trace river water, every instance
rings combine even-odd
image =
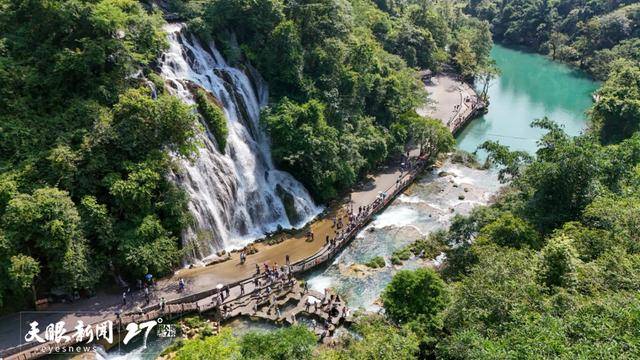
[[[437,229],[446,228],[455,214],[466,214],[475,206],[488,203],[500,186],[494,172],[469,168],[462,165],[447,162],[441,167],[427,173],[398,198],[368,226],[356,238],[330,265],[306,276],[312,287],[319,290],[330,287],[343,294],[352,308],[363,308],[374,311],[380,309],[375,301],[397,271],[437,263],[443,259],[421,260],[412,258],[400,267],[391,265],[389,259],[393,252]],[[491,54],[501,70],[501,75],[492,81],[489,93],[491,103],[487,114],[471,122],[457,137],[459,148],[472,152],[485,140],[496,140],[516,150],[534,151],[541,132],[528,126],[531,121],[542,116],[548,116],[563,125],[569,134],[578,135],[585,127],[585,112],[591,104],[591,94],[599,85],[582,74],[560,64],[552,62],[542,56],[510,49],[496,44]],[[143,351],[140,344],[124,351],[110,353],[108,358],[153,358],[168,344],[164,341],[149,341],[149,348]],[[268,330],[276,327],[269,324],[251,323],[246,320],[238,320],[231,325],[235,333],[241,334],[249,330]],[[368,270],[359,265],[376,256],[385,257],[388,266],[375,270]]]
[[[514,150],[522,150],[532,153],[536,148],[536,142],[543,132],[539,129],[534,129],[529,126],[532,120],[546,116],[563,125],[568,134],[577,135],[585,129],[585,112],[592,104],[591,94],[597,89],[598,84],[582,73],[543,56],[495,45],[491,52],[491,56],[496,62],[501,72],[500,76],[492,81],[488,93],[490,102],[488,114],[472,121],[457,137],[458,147],[469,152],[475,151],[478,145],[488,140],[498,141]]]

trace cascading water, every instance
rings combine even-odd
[[[284,228],[298,227],[308,222],[321,211],[313,202],[305,188],[288,173],[277,170],[272,163],[268,138],[259,126],[259,115],[268,98],[267,87],[257,72],[248,65],[245,72],[237,68],[230,67],[213,45],[201,44],[194,36],[183,30],[183,24],[170,24],[165,27],[169,40],[170,47],[160,60],[161,73],[169,87],[169,91],[187,103],[195,104],[190,88],[196,85],[211,93],[221,104],[228,123],[228,134],[227,145],[224,152],[219,152],[215,139],[208,130],[200,137],[203,145],[195,162],[182,161],[183,170],[174,174],[174,178],[190,195],[189,209],[195,218],[195,224],[183,234],[184,244],[192,247],[193,260],[206,258],[221,249],[239,248],[269,232],[275,231],[280,226]]]

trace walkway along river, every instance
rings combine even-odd
[[[492,103],[492,107],[489,109],[489,113],[484,117],[489,120],[489,117],[492,113],[492,108],[494,104],[498,101],[506,104],[513,99],[509,99],[508,95],[514,93],[519,94],[519,97],[515,99],[521,99],[518,101],[525,101],[530,104],[539,104],[544,110],[547,106],[545,102],[540,103],[540,98],[536,96],[532,96],[529,100],[526,96],[526,94],[517,93],[517,89],[513,89],[513,82],[511,81],[506,83],[505,82],[506,89],[510,89],[509,91],[505,91],[501,92],[502,96],[507,96],[507,99],[498,98],[494,95],[491,99]],[[367,223],[363,221],[358,227],[353,229],[354,231],[349,232],[349,236],[340,242],[336,248],[332,250],[328,247],[321,247],[317,253],[312,257],[308,260],[313,261],[317,260],[321,263],[326,262],[326,260],[331,259],[335,256],[338,251],[338,247],[344,247],[352,238],[354,234],[359,231],[356,229],[360,229]],[[201,303],[206,302],[209,298],[216,294],[216,290],[212,289],[207,292],[195,294],[189,294],[189,297],[184,299],[168,301],[167,304],[168,308],[166,309],[172,308],[179,303]],[[562,88],[567,92],[571,92],[574,87],[575,83],[570,79],[565,78],[565,82],[560,84],[556,83],[551,84]],[[293,265],[296,265],[296,271],[300,271],[297,273],[305,272],[312,268],[312,267],[316,265],[307,265],[309,264],[313,264],[313,262],[309,263],[308,262],[300,263],[299,261],[295,261]],[[378,207],[377,210],[379,210],[388,205],[391,200],[393,196],[400,194],[400,192],[393,191],[393,194],[390,192],[388,197],[383,206]],[[231,288],[230,300],[232,301],[239,293],[239,285]],[[519,71],[525,71],[535,73],[545,69],[538,69],[529,67],[525,69],[516,69]],[[584,118],[581,116],[581,112],[586,109],[583,108],[579,111],[573,111],[573,116],[583,120],[581,121],[584,122]],[[301,243],[306,246],[308,244],[303,240],[297,239],[292,241],[297,243]],[[317,239],[312,243],[307,243],[309,244],[320,243],[324,242],[324,239]],[[509,117],[503,120],[508,122],[510,119],[514,120],[514,116],[508,113]],[[510,75],[504,68],[503,70],[503,77]],[[252,289],[250,284],[249,287],[244,290],[249,293]],[[527,117],[525,113],[518,112],[518,116],[523,116]],[[505,129],[515,128],[517,126],[513,125],[511,126],[506,126]],[[367,217],[366,221],[371,221],[371,214]],[[476,122],[473,122],[469,128],[475,127]],[[527,56],[531,56],[535,57],[538,55],[524,54]],[[154,311],[154,307],[151,307],[147,310]],[[189,311],[197,311],[197,309],[195,308]],[[527,121],[533,120],[530,116]],[[285,263],[279,259],[280,263],[281,264]],[[230,262],[227,262],[220,265],[228,264]],[[556,104],[556,108],[561,105]],[[235,283],[228,282],[232,285]],[[567,72],[563,68],[562,71]],[[495,90],[495,86],[491,88]],[[263,252],[268,253],[268,250]],[[229,261],[236,261],[235,259]],[[501,81],[499,78],[497,81]],[[536,79],[530,79],[532,81]],[[460,136],[464,136],[464,133]],[[464,143],[464,137],[463,139],[463,145]],[[390,177],[394,177],[391,174]],[[266,246],[265,249],[269,249]],[[221,282],[225,282],[222,279]],[[209,299],[209,305],[211,302]],[[189,307],[186,304],[185,307]],[[23,355],[27,355],[24,352]],[[261,254],[260,252],[256,255]],[[215,268],[216,266],[210,267]],[[103,317],[108,318],[109,316]],[[513,71],[517,70],[512,69]],[[588,93],[586,96],[588,97]],[[491,89],[490,92],[491,95]],[[202,271],[208,270],[208,269]]]
[[[417,154],[414,150],[399,172],[397,170],[377,176],[374,182],[373,190],[355,192],[352,196],[352,201],[339,211],[340,221],[344,221],[344,229],[333,229],[334,234],[328,242],[321,238],[314,241],[322,244],[319,250],[310,256],[288,264],[286,272],[298,276],[322,265],[334,257],[372,220],[374,215],[381,211],[396,197],[403,192],[428,165],[427,161],[431,156],[428,148],[425,154]],[[237,300],[265,290],[262,282],[255,282],[256,278],[265,282],[265,274],[259,273],[241,280],[225,282],[229,293],[222,302],[215,303],[221,290],[220,286],[211,287],[205,290],[177,297],[166,301],[164,312],[181,315],[188,312],[200,312],[216,310]],[[141,313],[131,312],[119,315],[104,313],[100,316],[80,316],[64,319],[68,322],[84,319],[85,324],[103,323],[107,320],[119,325],[118,330],[125,329],[129,323],[139,323],[158,317],[161,313],[159,303],[141,309]],[[1,356],[11,358],[30,359],[44,355],[48,352],[43,350],[62,345],[56,342],[37,343],[29,342],[3,351]],[[475,112],[465,112],[467,118],[461,118],[453,123],[447,123],[453,133],[457,132]],[[354,211],[351,220],[345,212],[347,207],[353,210],[360,208],[361,212]],[[76,330],[71,330],[68,335],[70,340],[63,345],[71,345],[75,342],[72,336]],[[214,265],[209,270],[213,271],[219,266]],[[271,264],[277,268],[275,261],[271,259]],[[380,184],[389,184],[385,187],[380,187]],[[255,299],[255,303],[260,303],[260,299]],[[159,300],[160,294],[155,298]],[[326,235],[328,241],[330,235]]]
[[[407,171],[403,172],[394,185],[386,189],[371,203],[365,206],[362,212],[353,214],[352,221],[345,220],[344,229],[339,231],[337,236],[324,244],[320,251],[310,257],[283,267],[282,272],[290,276],[276,282],[268,281],[268,275],[258,268],[256,274],[250,278],[199,292],[168,302],[161,308],[160,304],[145,307],[139,312],[133,312],[109,316],[99,321],[100,324],[108,321],[117,325],[116,329],[118,333],[130,324],[135,323],[139,324],[166,315],[181,315],[191,312],[201,313],[207,311],[218,311],[229,306],[232,312],[235,308],[230,305],[238,300],[243,300],[251,297],[248,304],[240,305],[249,309],[264,305],[272,290],[267,290],[268,287],[278,288],[295,286],[293,275],[300,275],[321,265],[332,258],[345,246],[349,243],[364,226],[372,220],[373,216],[388,205],[395,197],[403,192],[424,169],[427,164],[427,154],[410,158]],[[46,355],[50,349],[62,346],[71,346],[76,343],[75,330],[67,332],[68,340],[61,343],[57,341],[49,341],[44,343],[30,342],[14,348],[3,351],[2,357],[9,359],[32,359]],[[274,271],[278,271],[278,267],[274,265]],[[235,315],[242,315],[242,312],[236,312]],[[220,296],[225,291],[226,295]]]

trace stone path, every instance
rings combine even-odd
[[[429,94],[429,102],[422,107],[416,110],[420,115],[434,118],[440,120],[454,133],[461,129],[464,125],[472,116],[475,112],[484,107],[484,103],[479,99],[475,91],[466,83],[458,80],[456,74],[443,73],[438,75],[429,76],[424,85],[425,89]]]

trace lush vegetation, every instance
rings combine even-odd
[[[623,60],[603,85],[590,114],[592,125],[588,133],[573,138],[565,134],[562,128],[549,119],[538,119],[531,124],[546,131],[534,156],[510,151],[497,143],[488,142],[483,145],[505,182],[509,181],[496,203],[474,209],[469,216],[456,216],[447,231],[437,233],[393,254],[399,259],[413,253],[431,254],[444,250],[447,256],[442,268],[398,272],[382,295],[386,316],[361,317],[353,328],[358,335],[342,337],[335,348],[317,347],[314,356],[323,359],[405,359],[428,358],[458,359],[531,358],[634,358],[640,357],[640,335],[637,330],[640,323],[640,249],[638,238],[640,219],[640,133],[638,127],[637,106],[640,102],[639,67]]]
[[[185,2],[174,0],[173,8],[189,20],[189,28],[204,39],[213,38],[229,61],[238,64],[248,61],[265,77],[270,87],[271,105],[263,112],[263,122],[271,135],[274,159],[281,168],[290,172],[304,183],[316,198],[322,201],[332,198],[355,183],[363,173],[374,168],[389,157],[402,153],[408,141],[419,143],[438,137],[437,149],[447,149],[454,141],[438,122],[424,122],[413,110],[426,99],[414,68],[440,69],[444,64],[451,63],[469,77],[489,66],[488,55],[492,43],[487,23],[467,17],[451,3],[414,0],[395,2],[374,2],[367,0],[309,0],[301,1],[275,0],[193,1]]]
[[[591,110],[592,132],[573,138],[567,136],[559,126],[547,119],[536,120],[533,125],[547,130],[534,157],[513,153],[496,143],[486,143],[483,147],[490,151],[490,159],[504,170],[504,180],[511,180],[496,204],[477,208],[467,217],[456,217],[448,231],[437,235],[445,245],[447,259],[439,274],[422,269],[415,272],[399,272],[382,296],[388,316],[398,325],[415,333],[420,339],[420,355],[447,358],[632,358],[640,356],[640,337],[635,329],[640,320],[637,279],[640,272],[640,249],[638,245],[638,207],[640,196],[640,135],[637,131],[638,117],[632,115],[639,100],[638,66],[622,61],[599,92],[600,97]]]
[[[219,151],[224,153],[227,141],[228,131],[227,120],[221,107],[215,102],[213,97],[209,93],[202,89],[196,89],[194,95],[198,111],[207,125],[209,130],[215,138]]]
[[[229,329],[223,329],[219,335],[201,337],[181,342],[177,347],[171,349],[177,359],[208,359],[233,360],[237,359],[274,360],[296,360],[313,359],[313,353],[316,343],[315,335],[304,326],[294,326],[270,332],[251,332],[240,338],[234,336]]]
[[[159,14],[150,14],[135,0],[65,1],[18,1],[0,0],[0,305],[5,310],[31,304],[34,296],[54,288],[70,294],[92,289],[99,280],[113,282],[114,277],[139,278],[148,272],[158,275],[166,273],[179,263],[181,256],[177,237],[189,220],[185,195],[165,176],[172,165],[168,152],[188,158],[196,149],[192,139],[200,129],[191,109],[175,98],[162,93],[154,100],[144,78],[151,64],[165,47],[165,37],[160,28],[163,21]],[[134,76],[141,69],[143,76]]]
[[[549,54],[553,58],[573,64],[587,70],[598,78],[602,79],[606,78],[610,70],[616,67],[612,61],[623,58],[640,65],[640,5],[634,0],[568,0],[558,1],[536,0],[469,0],[466,10],[471,15],[491,22],[493,35],[498,41],[509,44],[523,45],[536,51]]]
[[[198,133],[202,130],[197,114],[212,133],[221,152],[226,147],[227,121],[216,99],[200,89],[192,88],[196,104],[193,109],[165,92],[163,81],[155,71],[155,62],[166,46],[162,15],[146,2],[123,0],[0,1],[0,302],[3,312],[30,305],[35,298],[54,293],[76,294],[92,292],[98,283],[124,284],[150,273],[157,277],[170,272],[181,260],[180,234],[191,220],[187,210],[187,195],[168,179],[179,170],[175,158],[191,158],[196,154]],[[319,200],[331,199],[386,159],[403,152],[406,144],[412,141],[431,153],[448,150],[454,142],[449,132],[437,122],[419,118],[413,110],[426,99],[415,68],[440,69],[445,63],[473,72],[485,65],[491,42],[487,23],[469,18],[451,5],[412,0],[405,3],[376,3],[365,0],[327,0],[296,2],[280,0],[169,1],[188,20],[190,29],[205,39],[214,39],[229,61],[239,67],[253,65],[266,77],[273,97],[262,119],[273,140],[273,156],[278,165],[301,179]]]

